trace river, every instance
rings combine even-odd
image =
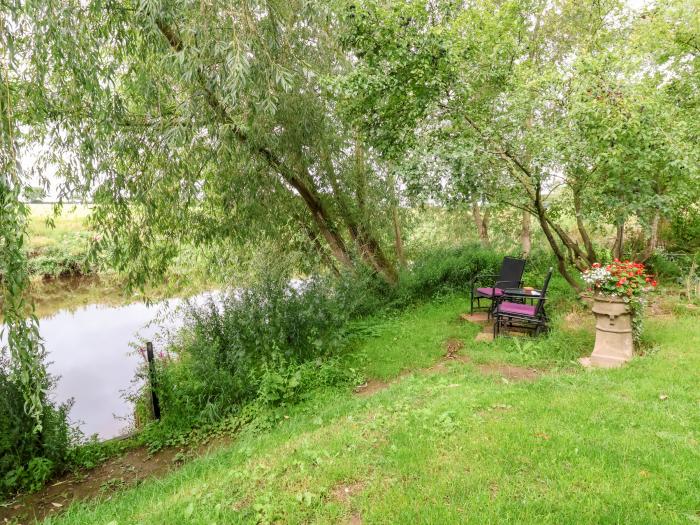
[[[118,307],[93,304],[72,310],[62,310],[49,317],[40,319],[40,331],[46,348],[49,372],[59,379],[51,394],[54,400],[61,402],[74,399],[69,418],[88,436],[95,434],[101,439],[108,439],[124,433],[133,427],[133,406],[124,396],[125,392],[135,389],[134,378],[143,358],[133,346],[140,341],[153,340],[159,333],[177,326],[182,299],[171,300],[149,306],[143,303],[134,303]],[[190,298],[192,302],[201,303],[209,298],[218,296],[217,292],[210,292]]]

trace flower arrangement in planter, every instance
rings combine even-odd
[[[604,295],[632,298],[639,297],[657,286],[657,282],[647,274],[644,264],[627,261],[622,262],[615,258],[613,262],[604,266],[599,263],[595,263],[587,270],[582,273],[583,280],[589,285],[589,291]]]
[[[638,344],[641,336],[643,300],[644,295],[656,287],[657,283],[653,277],[648,274],[644,265],[640,263],[615,259],[612,263],[606,265],[595,263],[581,274],[583,279],[587,284],[589,292],[593,292],[594,305],[592,310],[596,317],[596,342],[592,357],[582,360],[582,364],[608,367],[618,366],[632,358],[634,346]]]

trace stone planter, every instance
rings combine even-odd
[[[632,321],[632,316],[629,304],[624,302],[621,298],[599,295],[595,295],[592,311],[596,318],[596,336],[594,350],[590,357],[581,359],[580,362],[585,366],[612,368],[621,366],[632,358],[634,351]]]

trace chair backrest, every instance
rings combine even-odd
[[[525,260],[511,257],[504,257],[499,274],[499,287],[504,288],[516,288],[520,286],[526,262]]]
[[[538,316],[540,315],[544,306],[545,298],[550,280],[553,273],[553,269],[554,268],[550,267],[547,274],[545,279],[541,290],[540,295],[536,309],[535,315]]]

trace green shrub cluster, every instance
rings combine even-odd
[[[373,275],[346,275],[342,279],[314,277],[295,283],[281,277],[265,279],[249,288],[231,293],[221,301],[190,308],[183,329],[158,361],[158,389],[162,415],[161,424],[148,426],[144,434],[147,443],[155,447],[193,428],[211,426],[254,402],[271,408],[295,403],[317,388],[359,383],[360,376],[343,358],[348,345],[349,321],[386,310],[395,310],[440,294],[457,290],[467,291],[470,281],[478,272],[497,272],[502,257],[477,245],[461,248],[447,248],[424,255],[402,273],[398,286],[390,286]]]
[[[73,233],[69,235],[64,235],[59,243],[53,244],[36,249],[28,254],[28,264],[30,274],[40,276],[44,278],[73,277],[95,272],[94,265],[89,262],[88,255],[88,233]]]
[[[290,283],[280,278],[269,278],[246,289],[229,293],[219,304],[213,301],[201,307],[190,307],[184,327],[167,352],[174,359],[159,359],[158,387],[163,415],[163,424],[174,429],[210,424],[234,412],[247,402],[258,399],[277,405],[294,401],[301,393],[320,383],[327,384],[346,379],[343,374],[330,368],[331,358],[339,352],[344,338],[344,327],[349,316],[328,280],[317,278],[299,283]]]
[[[62,470],[66,464],[66,460],[71,441],[71,433],[67,418],[68,406],[64,405],[57,406],[45,398],[41,432],[34,432],[35,420],[26,414],[24,407],[24,398],[13,377],[6,362],[1,362],[0,367],[0,498],[18,491],[36,491],[51,477]]]

